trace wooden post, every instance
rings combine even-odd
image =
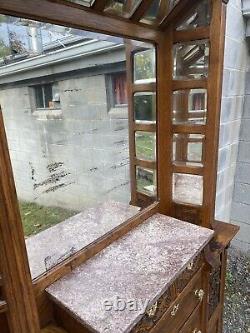
[[[18,202],[15,187],[11,163],[8,150],[7,142],[2,113],[0,109],[0,253],[1,271],[3,279],[3,286],[5,299],[7,303],[8,309],[7,315],[9,327],[11,333],[36,333],[40,332],[38,314],[32,284],[27,255],[24,236]]]
[[[157,94],[157,106],[158,112],[157,116],[158,130],[158,188],[160,203],[160,212],[167,215],[171,215],[172,197],[172,175],[171,171],[172,167],[172,148],[173,144],[172,131],[172,71],[173,66],[172,61],[173,33],[173,29],[171,24],[166,32],[161,33],[161,37],[157,47],[157,85],[158,89]]]
[[[226,5],[220,0],[212,0],[212,18],[210,26],[210,57],[208,83],[208,108],[207,115],[206,138],[206,143],[204,177],[204,199],[203,208],[204,206],[203,215],[203,226],[212,227],[215,217],[216,184],[217,176],[218,147],[219,141],[220,117],[221,101],[221,97],[223,74],[224,48],[225,34],[226,10]]]

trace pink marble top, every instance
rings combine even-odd
[[[151,307],[154,303],[167,289],[172,282],[177,278],[190,262],[200,252],[213,236],[213,231],[211,230],[158,214],[156,214],[122,238],[111,245],[66,276],[50,286],[47,290],[52,299],[72,313],[76,318],[93,332],[106,333],[125,333],[130,331],[138,322],[147,308]]]

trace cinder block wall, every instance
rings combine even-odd
[[[236,169],[235,182],[234,194],[233,199],[231,219],[232,223],[238,224],[241,228],[239,233],[234,243],[244,250],[249,251],[250,249],[250,72],[248,72],[246,76],[246,93],[243,113],[241,126],[239,146],[239,150]]]
[[[219,153],[218,174],[216,208],[216,218],[225,221],[235,223],[241,226],[241,232],[236,236],[235,244],[245,250],[249,250],[250,234],[250,226],[247,221],[247,217],[250,217],[250,190],[245,183],[247,173],[250,184],[250,166],[240,162],[242,159],[243,149],[248,151],[248,162],[250,163],[250,118],[247,125],[245,118],[247,114],[244,108],[250,101],[246,96],[246,105],[245,102],[245,94],[247,73],[249,69],[249,54],[245,35],[246,31],[246,23],[243,17],[240,0],[230,0],[227,9],[227,19],[225,47],[224,70],[224,74],[221,117]],[[246,210],[243,214],[243,208]],[[246,193],[247,188],[249,192]]]
[[[2,106],[11,158],[18,196],[22,200],[48,206],[55,206],[77,210],[109,200],[115,200],[128,203],[130,199],[128,133],[128,124],[127,111],[125,107],[122,116],[111,116],[108,111],[105,78],[104,74],[86,77],[72,78],[58,82],[61,102],[61,116],[43,120],[44,111],[39,111],[38,115],[32,111],[29,87],[27,86],[0,90],[0,99]]]

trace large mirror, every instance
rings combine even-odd
[[[143,208],[139,205],[131,205],[131,170],[134,170],[135,190],[155,200],[157,195],[156,170],[135,165],[129,153],[129,139],[139,160],[150,160],[152,166],[156,161],[156,133],[144,127],[144,131],[130,132],[132,118],[137,123],[155,124],[156,114],[155,91],[137,92],[133,95],[128,95],[130,85],[136,85],[133,80],[155,82],[155,51],[152,45],[142,46],[140,41],[138,52],[134,49],[137,42],[133,41],[132,66],[127,63],[126,49],[128,41],[118,38],[65,27],[1,15],[0,21],[0,103],[3,114],[9,149],[25,235],[32,278],[36,278],[137,214]],[[133,116],[129,118],[128,99],[131,98],[131,112]],[[127,71],[131,71],[131,83],[127,78]]]

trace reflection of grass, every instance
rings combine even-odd
[[[76,212],[57,207],[48,207],[37,205],[36,203],[26,202],[20,202],[20,208],[23,226],[25,235],[28,236],[38,233],[43,230],[47,229],[54,225],[59,223],[72,216],[76,214]]]
[[[138,191],[143,192],[147,191],[145,189],[145,187],[152,185],[152,181],[142,178],[139,178],[137,181],[137,187]]]
[[[155,139],[153,135],[149,134],[138,134],[136,138],[136,152],[137,156],[139,159],[154,160],[155,158]]]

